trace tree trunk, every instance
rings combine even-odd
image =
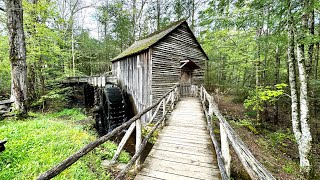
[[[306,65],[307,63],[307,73],[308,77],[311,77],[312,75],[313,57],[314,45],[314,43],[310,43],[308,51],[308,59]],[[310,24],[309,28],[310,34],[313,40],[314,37],[315,31],[315,24],[314,20],[315,16],[314,14],[314,10],[312,9],[311,13],[310,14]],[[313,8],[313,4],[311,0],[310,2],[311,2],[310,6]],[[306,26],[308,26],[308,24],[309,23],[305,22]]]
[[[71,50],[72,58],[72,62],[73,76],[75,76],[75,67],[76,69],[75,64],[75,47],[74,32],[74,26],[73,17],[71,17],[71,22],[72,20],[71,25]]]
[[[194,33],[195,29],[195,0],[192,0],[192,6],[191,21],[191,28]]]
[[[288,26],[288,69],[289,81],[291,97],[291,112],[292,126],[295,138],[298,143],[301,137],[301,135],[299,123],[298,108],[298,99],[297,88],[296,77],[295,58],[294,45],[295,47],[294,38],[294,34],[292,24],[293,17],[289,17]]]
[[[157,30],[160,30],[160,0],[157,0]]]
[[[280,82],[280,53],[279,46],[276,47],[275,65],[275,78],[274,85],[279,84]],[[279,104],[277,100],[276,103],[275,103],[273,108],[274,112],[273,121],[276,125],[277,124],[279,123]]]
[[[260,69],[261,63],[260,54],[261,46],[260,48],[260,43],[257,41],[258,50],[257,51],[257,61],[255,63],[255,81],[256,93],[257,95],[259,90],[260,84]],[[257,114],[256,118],[257,122],[260,122],[261,118],[261,112],[258,108],[257,110]],[[261,31],[262,30],[258,29],[256,35],[257,39],[261,36]]]
[[[26,49],[24,32],[23,25],[23,17],[22,0],[7,0],[5,1],[7,12],[7,23],[9,39],[10,50],[9,54],[9,58],[11,65],[11,76],[12,80],[11,89],[11,97],[14,102],[14,109],[18,110],[20,115],[25,115],[27,112],[26,102],[27,98],[27,77],[26,54]]]
[[[316,50],[315,65],[315,79],[318,79],[318,68],[319,58],[320,44],[318,41],[316,44]]]
[[[300,43],[297,48],[298,68],[299,75],[300,89],[300,120],[301,136],[300,141],[297,141],[298,143],[300,158],[300,166],[304,172],[308,172],[310,169],[310,164],[308,158],[310,152],[311,146],[311,140],[312,140],[309,126],[308,125],[309,115],[308,96],[307,75],[306,70],[304,64],[305,59],[304,56],[304,46]]]
[[[133,32],[132,37],[133,43],[135,40],[136,26],[137,19],[136,16],[137,11],[136,4],[136,0],[134,0],[132,1],[133,5],[132,3],[133,8],[132,13],[132,23],[133,27],[131,28],[133,28]]]
[[[297,92],[294,64],[294,40],[293,21],[293,17],[291,14],[291,1],[289,0],[289,6],[288,33],[288,43],[289,41],[288,50],[289,78],[290,86],[291,90],[292,108],[292,123],[294,135],[298,145],[300,161],[300,165],[301,171],[308,173],[310,169],[310,164],[308,158],[310,152],[311,146],[311,139],[312,141],[310,130],[308,124],[309,113],[308,102],[308,95],[307,76],[305,64],[304,50],[304,46],[303,42],[304,38],[304,33],[303,29],[300,29],[297,49],[297,60],[299,77],[300,91],[300,103],[298,104],[298,99]],[[305,15],[304,13],[302,22],[305,26]],[[300,118],[298,112],[298,106],[300,104]]]

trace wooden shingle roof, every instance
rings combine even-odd
[[[128,48],[121,53],[113,59],[112,60],[112,61],[116,61],[123,58],[131,55],[136,54],[144,50],[146,50],[159,41],[179,26],[184,22],[187,20],[185,19],[173,23],[164,29],[160,31],[155,32],[149,35],[145,38],[137,41],[134,43]]]

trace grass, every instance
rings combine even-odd
[[[96,135],[83,129],[83,125],[76,122],[87,118],[79,109],[67,109],[60,112],[44,114],[34,113],[29,114],[34,117],[21,121],[7,119],[0,122],[0,140],[7,139],[6,150],[0,154],[0,179],[34,179],[42,173],[56,165],[83,147],[83,146],[96,139]],[[55,178],[58,179],[110,179],[109,175],[101,166],[102,157],[112,149],[116,149],[116,145],[110,142],[107,142],[97,149],[83,157]],[[126,163],[130,158],[128,153],[122,153],[119,160]]]

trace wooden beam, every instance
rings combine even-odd
[[[141,145],[142,139],[142,126],[141,119],[139,119],[135,122],[136,126],[136,139],[135,150],[136,154],[138,152]],[[139,156],[136,161],[135,166],[135,170],[138,171],[140,170],[141,164],[141,160],[140,156]]]
[[[114,164],[118,158],[124,146],[132,133],[135,128],[135,123],[132,123],[125,134],[118,146],[117,150],[113,157],[111,161],[111,164]]]

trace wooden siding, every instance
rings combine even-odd
[[[150,60],[151,58],[150,51],[146,51],[137,55],[130,56],[118,61],[113,62],[112,66],[115,76],[117,76],[118,84],[122,89],[131,94],[137,111],[140,112],[147,107],[152,104],[151,89],[151,64]],[[150,115],[151,114],[146,114],[148,115],[142,117],[142,122],[146,122]]]
[[[204,83],[204,71],[206,67],[206,55],[201,51],[201,47],[198,45],[186,24],[181,24],[178,28],[174,30],[165,38],[156,44],[152,48],[152,90],[153,102],[160,98],[167,90],[175,84],[180,81],[180,61],[185,60],[191,60],[197,64],[201,68],[194,71],[192,80],[193,84],[199,85]]]

